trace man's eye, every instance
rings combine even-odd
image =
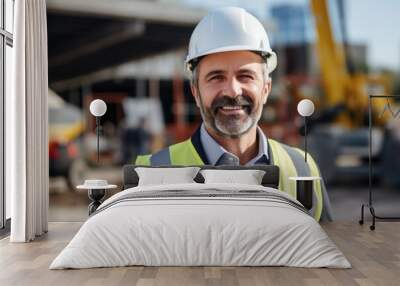
[[[238,76],[242,79],[251,80],[253,79],[253,76],[244,74],[245,75],[242,75]]]
[[[219,75],[215,75],[217,76],[214,76],[210,78],[209,77],[209,81],[212,81],[219,80],[223,79],[223,76]]]

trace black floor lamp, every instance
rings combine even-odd
[[[116,185],[112,185],[108,184],[107,180],[99,179],[88,179],[90,180],[85,180],[84,184],[77,186],[77,189],[87,190],[89,199],[92,200],[88,207],[89,215],[95,212],[97,208],[101,205],[102,201],[104,198],[107,190],[112,189],[117,187]],[[104,100],[96,99],[91,102],[89,110],[92,115],[96,117],[96,124],[97,146],[97,163],[99,163],[100,144],[99,140],[101,129],[100,118],[105,114],[107,110],[107,106]]]
[[[91,102],[90,107],[90,111],[93,116],[95,116],[96,120],[96,125],[97,145],[97,163],[99,163],[99,140],[101,128],[100,118],[105,114],[107,110],[107,106],[105,102],[100,99],[96,99]]]
[[[297,177],[291,177],[288,179],[296,181],[296,196],[297,200],[303,204],[306,209],[311,210],[313,206],[313,182],[320,179],[320,177],[306,176],[302,176],[298,175]],[[314,112],[314,105],[312,101],[308,99],[304,99],[299,102],[297,108],[298,112],[304,119],[305,132],[304,137],[305,147],[304,145],[305,151],[305,163],[307,163],[307,117],[311,116]]]
[[[311,116],[314,112],[315,108],[313,103],[311,100],[307,99],[302,99],[298,104],[297,108],[298,112],[304,119],[304,130],[305,152],[305,162],[307,162],[307,117]]]

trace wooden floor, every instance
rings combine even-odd
[[[0,241],[0,285],[58,285],[78,286],[83,285],[166,285],[170,286],[187,285],[303,285],[400,285],[400,222],[379,222],[375,231],[370,231],[368,225],[360,226],[356,223],[334,223],[322,225],[346,256],[352,264],[353,268],[348,270],[330,269],[312,269],[281,267],[131,267],[76,270],[48,270],[49,264],[73,236],[82,224],[77,222],[71,223],[50,223],[49,233],[31,243],[23,244],[10,244],[8,237]]]

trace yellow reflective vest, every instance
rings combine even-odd
[[[300,149],[283,144],[268,138],[269,151],[271,160],[271,164],[277,165],[280,169],[279,188],[282,191],[287,193],[294,198],[296,198],[296,186],[295,181],[289,179],[289,177],[304,176],[315,176],[320,177],[320,173],[317,165],[312,157],[308,153],[306,163],[304,159],[305,153]],[[198,144],[199,139],[194,138],[195,135],[184,141],[165,148],[153,154],[147,155],[141,155],[136,158],[135,165],[150,165],[154,166],[165,165],[204,165],[208,163],[206,158],[200,154]],[[313,207],[310,212],[318,222],[320,219],[324,204],[323,200],[324,196],[322,191],[324,187],[322,180],[316,180],[314,183]]]

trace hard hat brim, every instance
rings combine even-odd
[[[203,57],[207,55],[218,53],[234,51],[249,51],[258,52],[264,55],[267,59],[267,70],[269,74],[271,72],[276,68],[277,64],[277,57],[275,52],[271,50],[255,49],[253,48],[255,47],[243,46],[226,46],[221,48],[213,49],[209,50],[199,54],[194,57],[190,57],[188,56],[185,61],[185,64],[186,70],[190,72],[191,70],[190,62],[198,58]]]

